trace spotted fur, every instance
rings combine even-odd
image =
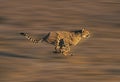
[[[71,54],[72,55],[70,52],[70,46],[76,46],[80,41],[89,37],[90,35],[89,31],[85,29],[80,29],[82,30],[70,31],[60,31],[50,32],[42,38],[41,39],[37,39],[33,38],[30,34],[26,33],[19,33],[24,36],[30,41],[34,43],[38,43],[39,42],[44,41],[50,44],[53,44],[55,47],[55,52],[60,53],[61,53],[66,56],[67,55]]]

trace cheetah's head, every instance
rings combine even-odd
[[[82,38],[89,38],[90,36],[90,32],[84,28],[80,29],[82,30],[72,31],[77,35],[81,35]]]
[[[80,29],[82,30],[71,31],[74,32],[77,36],[80,35],[81,37],[81,38],[85,39],[90,37],[90,32],[84,28]]]
[[[81,31],[82,31],[81,33],[81,37],[84,38],[89,38],[90,36],[90,32],[84,28],[83,27]]]

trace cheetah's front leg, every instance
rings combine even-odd
[[[60,38],[58,36],[55,44],[55,51],[56,53],[60,53]]]
[[[67,45],[62,46],[60,49],[61,53],[65,56],[70,55],[72,56],[72,53],[70,53],[70,46],[66,44]]]
[[[55,48],[55,49],[57,53],[61,53],[65,56],[70,55],[72,56],[72,53],[70,53],[70,48],[69,44],[65,44],[64,40],[62,39],[58,41],[57,42]]]
[[[69,43],[67,43],[64,39],[60,39],[59,45],[60,47],[60,51],[64,56],[71,55],[72,55],[70,52],[70,47]]]

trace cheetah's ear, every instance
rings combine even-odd
[[[85,30],[85,28],[82,28],[82,32],[86,31]]]

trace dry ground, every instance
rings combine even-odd
[[[119,82],[120,80],[120,0],[0,0],[0,82]],[[27,41],[26,39],[19,35],[19,32],[29,32],[35,35],[41,35],[50,31],[67,30],[65,31],[80,29],[80,27],[85,27],[90,30],[92,34],[91,38],[82,43],[77,46],[72,48],[75,55],[70,57],[65,57],[61,55],[52,53],[52,51],[54,48],[53,46],[45,43],[39,43],[37,46]]]

